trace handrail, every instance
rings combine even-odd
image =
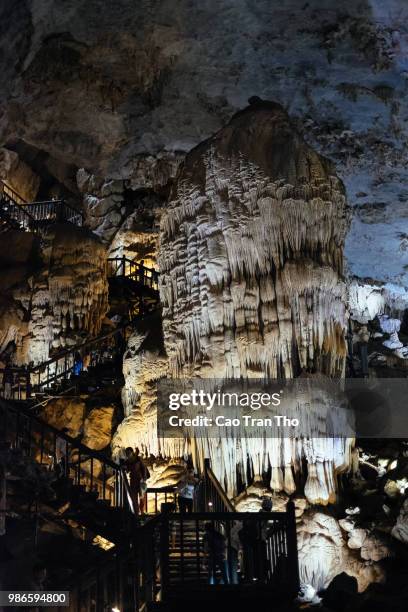
[[[44,421],[39,417],[20,405],[16,406],[0,400],[0,412],[4,412],[0,422],[3,438],[9,442],[12,446],[21,450],[23,454],[33,458],[37,462],[44,465],[52,466],[60,477],[64,476],[71,479],[75,485],[81,485],[85,491],[92,492],[97,491],[99,499],[110,501],[115,507],[128,508],[132,509],[125,492],[127,488],[127,480],[119,465],[100,451],[91,449],[78,440]]]
[[[119,465],[119,468],[121,472],[123,480],[124,486],[125,491],[127,496],[127,501],[129,506],[132,513],[135,514],[135,509],[134,509],[132,497],[130,485],[126,471],[123,465]]]
[[[0,377],[7,373],[13,378],[11,395],[7,398],[5,389],[0,390],[6,399],[14,399],[22,400],[32,398],[33,392],[37,392],[63,379],[67,379],[69,374],[73,372],[75,367],[75,354],[80,353],[82,357],[90,353],[95,352],[91,366],[101,362],[104,356],[96,351],[97,347],[116,337],[122,336],[123,341],[119,344],[115,345],[113,349],[117,353],[120,349],[124,349],[124,343],[126,339],[126,332],[128,328],[133,327],[136,321],[144,320],[154,312],[140,312],[130,322],[129,320],[109,332],[78,344],[59,352],[44,362],[32,367],[8,367],[0,369]],[[45,378],[40,376],[45,373]]]
[[[261,514],[252,512],[237,513],[163,514],[150,518],[146,522],[135,527],[134,536],[129,542],[110,551],[103,558],[102,563],[81,573],[73,583],[71,589],[78,608],[89,599],[90,592],[96,594],[96,611],[116,605],[123,609],[145,612],[150,603],[159,601],[165,606],[173,589],[180,594],[180,586],[189,589],[196,584],[208,584],[212,566],[213,578],[221,577],[221,564],[225,568],[228,578],[226,587],[219,586],[217,590],[218,595],[224,587],[230,594],[238,583],[248,586],[253,585],[255,580],[271,589],[271,594],[276,593],[289,603],[297,594],[299,585],[297,549],[292,546],[291,533],[296,536],[296,527],[293,504],[289,501],[286,512]],[[206,523],[221,525],[223,529],[226,547],[224,564],[212,561],[211,550],[203,548]],[[239,582],[238,580],[237,541],[231,537],[233,528],[252,525],[258,534],[264,533],[267,538],[261,541],[258,537],[249,539],[240,544]],[[105,594],[104,585],[109,581],[114,590],[109,599]],[[268,533],[268,527],[276,523],[275,527]]]
[[[255,513],[251,512],[207,512],[168,514],[162,514],[161,543],[161,581],[162,594],[166,598],[171,589],[211,580],[213,584],[217,582],[217,574],[224,584],[252,584],[256,581],[281,591],[291,598],[295,596],[299,587],[298,560],[296,537],[296,524],[294,506],[292,502],[288,502],[286,512]],[[222,537],[223,562],[220,561],[220,538],[216,539],[217,545],[214,544],[215,533]],[[238,558],[241,553],[240,576],[238,576]]]
[[[146,494],[146,511],[148,515],[156,515],[161,512],[161,504],[173,503],[175,510],[176,504],[177,487],[174,485],[166,485],[168,486],[156,487],[147,487]]]
[[[204,485],[205,507],[213,509],[214,512],[220,511],[229,512],[235,512],[235,507],[232,501],[228,497],[214,473],[211,468],[210,459],[206,458],[204,461]]]
[[[64,199],[55,199],[40,201],[28,202],[24,199],[14,190],[2,181],[0,181],[0,199],[8,202],[10,206],[14,206],[18,214],[25,214],[29,216],[31,222],[27,229],[33,230],[37,230],[36,224],[43,222],[52,222],[63,221],[70,222],[79,226],[83,226],[84,217],[83,213],[70,204],[67,204]]]
[[[31,372],[42,371],[43,369],[66,356],[70,355],[73,353],[80,351],[97,343],[102,342],[108,339],[130,326],[130,322],[129,322],[117,327],[113,330],[107,333],[85,341],[55,354],[47,361],[37,365],[30,369]],[[138,316],[134,317],[138,319]]]
[[[121,257],[117,256],[119,257],[111,257],[107,258],[108,263],[109,262],[117,262],[115,261],[128,263],[135,266],[140,269],[159,275],[159,273],[156,269],[152,268],[150,268],[137,262],[126,257],[125,256]]]
[[[9,193],[12,199],[17,203],[20,201],[24,204],[27,204],[27,202],[22,196],[6,183],[5,182],[0,180],[0,185],[2,185],[2,189],[3,191],[6,195]],[[1,187],[0,190],[1,192]]]
[[[182,520],[185,521],[196,521],[194,520],[211,522],[236,521],[252,520],[256,522],[275,521],[281,521],[283,525],[288,521],[291,510],[290,502],[288,502],[286,511],[281,512],[277,511],[267,512],[264,513],[247,511],[243,512],[235,511],[231,512],[209,512],[179,513],[171,513],[168,517],[170,521]]]
[[[82,352],[86,349],[92,348],[126,330],[130,324],[126,323],[112,331],[59,352],[48,360],[33,367],[8,367],[0,369],[0,377],[7,372],[11,374],[13,378],[13,385],[18,385],[16,398],[14,397],[15,393],[8,399],[17,399],[21,400],[30,398],[33,392],[61,379],[66,378],[68,374],[74,370],[74,359],[69,364],[69,357],[74,358],[77,352]],[[63,359],[62,370],[58,372],[58,365]],[[41,375],[46,371],[47,377],[45,380],[41,380]],[[55,365],[55,371],[50,372],[50,367]]]
[[[108,277],[111,279],[128,279],[157,292],[158,290],[159,272],[153,268],[150,268],[128,258],[124,256],[120,257],[111,257],[107,259],[108,267]]]
[[[69,443],[72,447],[84,452],[87,456],[91,457],[91,456],[105,463],[114,469],[120,470],[121,466],[105,455],[100,451],[95,450],[88,447],[75,438],[74,438],[43,420],[32,412],[21,405],[16,407],[4,401],[0,398],[0,404],[2,408],[8,410],[25,415],[27,417],[52,433]]]
[[[6,192],[10,191],[16,193],[10,188],[4,189],[5,185],[3,183],[3,194],[0,190],[0,202],[5,202],[10,209],[3,205],[0,210],[4,214],[13,222],[18,224],[20,219],[25,219],[24,227],[31,228],[35,228],[35,219],[27,209],[26,204],[22,205],[15,201],[11,195]]]

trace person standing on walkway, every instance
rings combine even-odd
[[[177,488],[178,494],[178,504],[180,513],[190,513],[193,511],[195,488],[198,481],[194,474],[194,468],[190,467],[186,471],[179,483]]]
[[[142,284],[144,283],[144,272],[145,274],[144,265],[144,261],[143,259],[137,264],[138,266],[138,282]]]
[[[8,400],[12,399],[12,393],[14,381],[14,377],[13,372],[10,366],[9,361],[4,368],[3,376],[3,380],[4,398]]]
[[[77,351],[74,356],[74,361],[73,372],[75,376],[79,376],[81,373],[83,369],[83,361],[80,353]]]
[[[146,482],[149,477],[149,473],[140,456],[138,447],[134,451],[130,446],[125,450],[126,456],[125,465],[129,472],[130,476],[130,493],[135,515],[143,514],[145,510],[146,494]]]
[[[207,555],[209,584],[213,585],[217,583],[217,571],[219,571],[221,575],[220,584],[229,584],[228,569],[226,555],[227,548],[225,536],[218,531],[217,531],[213,523],[205,523],[205,532],[203,540],[204,550]]]
[[[56,440],[55,451],[55,467],[54,467],[57,477],[58,478],[62,478],[67,475],[68,463],[67,465],[68,458],[67,456],[68,446],[67,442],[65,438],[61,436],[57,436]],[[61,429],[61,433],[67,435],[69,430],[66,426]]]

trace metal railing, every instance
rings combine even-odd
[[[157,291],[158,287],[159,274],[155,269],[147,267],[140,263],[138,263],[125,257],[118,257],[114,258],[108,258],[108,277],[114,278],[117,277],[125,277],[133,280],[138,283]]]
[[[172,504],[176,511],[177,497],[177,487],[170,485],[171,486],[155,487],[148,487],[146,493],[146,508],[147,514],[152,515],[156,515],[161,512],[162,504]]]
[[[16,204],[23,206],[27,204],[27,201],[8,185],[2,181],[0,181],[0,189],[7,198],[9,200]]]
[[[129,332],[129,325],[127,324],[108,333],[60,352],[47,361],[32,367],[8,367],[0,369],[0,397],[12,400],[27,400],[34,397],[38,394],[47,391],[58,390],[58,386],[70,379],[76,371],[84,368],[93,367],[101,363],[113,361],[117,355],[123,352]],[[5,387],[8,380],[9,387]]]
[[[33,202],[26,204],[26,208],[35,221],[39,223],[48,224],[60,222],[67,222],[80,227],[83,225],[83,214],[72,206],[67,204],[64,200],[61,199],[55,200]]]
[[[137,528],[129,547],[110,551],[103,564],[78,577],[72,586],[71,595],[78,609],[91,610],[89,603],[93,594],[92,609],[96,612],[102,612],[106,607],[145,612],[149,603],[160,601],[165,604],[173,592],[185,594],[187,589],[195,585],[226,584],[228,589],[251,588],[256,584],[267,585],[273,590],[284,594],[289,601],[295,597],[299,588],[299,580],[294,503],[288,502],[286,512],[258,513],[227,513],[159,514]],[[214,547],[210,542],[214,530],[222,540],[222,546]],[[107,583],[111,585],[110,591],[106,587]]]
[[[54,223],[61,222],[68,222],[77,226],[82,227],[84,222],[83,214],[72,206],[67,204],[63,199],[33,202],[27,202],[14,190],[2,181],[0,181],[0,207],[5,215],[16,222],[20,228],[29,231],[37,232]]]
[[[136,528],[132,539],[127,547],[117,547],[106,552],[101,560],[73,578],[70,590],[71,609],[93,612],[103,612],[114,609],[138,612],[147,612],[148,606],[151,602],[161,601],[160,531],[161,527],[161,514],[150,519],[142,526]]]
[[[235,507],[233,503],[229,498],[211,468],[210,459],[206,458],[204,462],[203,484],[201,494],[203,498],[201,501],[202,505],[201,510],[207,512],[235,512]]]
[[[127,478],[120,465],[111,460],[101,452],[88,448],[79,441],[42,420],[37,416],[23,407],[14,405],[0,400],[0,428],[2,441],[7,442],[11,448],[20,450],[24,456],[29,457],[49,470],[54,470],[58,476],[71,479],[74,485],[82,485],[84,492],[97,492],[99,499],[109,501],[112,506],[132,510],[129,501],[129,485]]]
[[[295,595],[299,587],[298,562],[294,503],[289,502],[286,512],[257,513],[245,512],[219,512],[184,514],[167,514],[162,516],[161,543],[161,565],[162,589],[164,593],[174,586],[178,587],[194,583],[226,584],[231,585],[260,583],[277,586]]]
[[[234,512],[235,508],[234,504],[228,497],[210,466],[210,459],[204,459],[204,470],[202,476],[195,487],[193,508],[195,512]],[[147,514],[154,515],[161,512],[162,504],[166,504],[168,509],[172,509],[173,512],[177,512],[178,506],[178,487],[174,485],[159,487],[148,487],[146,493],[146,504]]]
[[[35,225],[35,220],[27,209],[25,205],[21,205],[13,200],[10,194],[15,192],[9,188],[3,185],[3,191],[1,194],[1,183],[0,185],[0,215],[9,226],[14,229],[20,229],[26,231],[36,231]],[[22,200],[18,194],[15,194],[18,198]]]
[[[33,367],[6,367],[0,369],[0,397],[11,400],[28,400],[44,392],[59,391],[59,387],[73,377],[77,371],[94,367],[102,363],[111,363],[124,353],[126,342],[132,331],[136,321],[146,318],[150,313],[135,315],[131,323],[127,322],[111,331],[59,352],[47,361]]]

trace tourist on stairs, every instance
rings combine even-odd
[[[147,487],[146,482],[150,475],[148,470],[139,454],[139,450],[137,447],[134,452],[130,446],[125,450],[126,456],[125,465],[130,475],[130,493],[135,515],[144,514],[146,503],[146,491]]]
[[[178,504],[180,513],[191,513],[193,510],[195,487],[199,480],[194,476],[194,467],[189,467],[181,479],[178,485]]]
[[[3,376],[3,381],[4,397],[7,401],[8,400],[12,399],[12,392],[14,381],[14,375],[9,363],[8,362],[5,368],[4,367]]]
[[[75,376],[79,376],[81,373],[83,369],[83,361],[80,353],[77,351],[74,356],[74,361],[73,372]]]
[[[213,523],[205,523],[205,534],[203,540],[204,550],[207,554],[208,562],[208,574],[209,584],[213,585],[217,583],[217,569],[221,574],[220,584],[229,584],[228,569],[226,557],[226,540],[223,534],[217,531]]]

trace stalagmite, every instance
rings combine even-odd
[[[347,226],[347,211],[343,187],[330,163],[308,147],[292,127],[284,110],[275,103],[258,103],[237,114],[225,128],[190,152],[177,177],[169,203],[162,216],[159,251],[160,291],[163,313],[164,344],[168,358],[168,375],[174,378],[293,378],[306,371],[317,371],[329,376],[339,377],[343,374],[346,351],[344,333],[346,325],[345,290],[342,275],[344,238]],[[189,439],[189,449],[199,466],[208,455],[220,480],[232,495],[236,489],[236,465],[244,466],[249,455],[256,478],[271,466],[271,489],[291,493],[296,489],[294,475],[300,471],[304,459],[309,465],[306,494],[310,501],[325,503],[335,501],[336,474],[350,466],[351,441],[327,439],[291,440],[264,438],[261,431],[258,437],[244,437],[239,445],[226,437]],[[146,428],[151,429],[139,404],[134,404],[140,422],[130,435],[136,443],[147,441],[149,453],[158,448],[164,455],[175,457],[183,445],[178,440],[146,438]]]
[[[384,346],[390,349],[399,349],[403,347],[403,343],[399,340],[398,333],[400,331],[401,323],[399,319],[390,318],[388,315],[383,315],[379,317],[380,324],[382,331],[390,335],[389,339],[385,340],[383,343]]]

